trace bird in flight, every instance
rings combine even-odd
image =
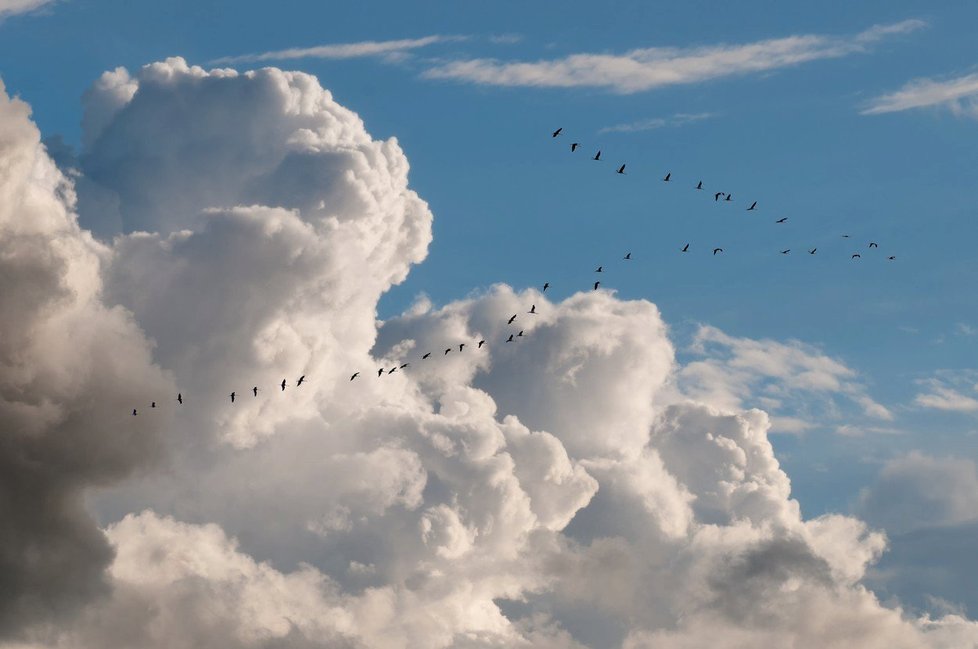
[[[256,385],[252,389],[254,397],[258,397],[257,396],[259,389]],[[284,391],[284,386],[283,389]]]
[[[543,287],[543,292],[545,292],[550,286],[549,282],[545,282],[544,286]]]
[[[754,201],[748,209],[747,207],[747,211],[752,211],[756,209],[757,201]]]
[[[890,256],[889,255],[888,260],[895,260],[896,258],[896,256]]]
[[[359,372],[355,372],[350,378],[350,381],[353,381],[359,374]]]
[[[230,397],[231,403],[234,403],[236,394],[237,393],[233,392],[231,394],[230,392]]]
[[[854,253],[851,257],[851,259],[861,258],[861,255],[857,253]]]
[[[514,335],[512,334],[510,334],[506,342],[513,342],[514,340]]]
[[[624,170],[626,165],[624,164],[622,164],[617,171],[618,174],[625,174]]]
[[[729,192],[726,196],[725,201],[731,201],[732,199],[732,194],[729,194]]]
[[[517,337],[522,337],[524,335],[524,331],[522,330],[521,329],[517,335]]]
[[[178,403],[182,405],[183,401],[182,397],[182,393],[178,393],[177,399]]]
[[[814,255],[816,252],[817,248],[814,248],[810,250],[807,252],[811,255]]]
[[[451,348],[446,348],[445,352],[444,350],[444,355],[447,355],[451,350]]]
[[[603,272],[603,266],[599,266],[595,271],[596,272]]]
[[[378,377],[382,376],[384,372],[384,368],[380,368],[378,371]]]
[[[579,143],[575,143],[577,142],[570,144],[571,148],[571,152],[573,152],[579,147]]]
[[[671,178],[671,172],[667,172],[666,176],[663,179],[664,182],[669,182]]]
[[[401,365],[400,364],[400,369],[403,369],[409,366],[409,363],[405,363]]]
[[[721,248],[717,248],[713,249],[713,253],[714,257],[718,252],[723,252],[723,249]]]
[[[388,375],[392,374],[394,372],[398,370],[397,366],[393,366],[388,372]]]
[[[878,248],[878,244],[874,242],[870,242],[869,245],[870,248],[874,248],[874,247]]]
[[[790,253],[790,249],[788,249],[780,251],[782,255]]]
[[[281,390],[284,391],[286,387],[287,383],[286,384],[286,379],[283,379],[280,385],[281,386]]]
[[[132,414],[132,416],[137,416],[137,409],[133,409]]]
[[[508,320],[507,324],[512,324],[515,320],[516,319],[518,314],[515,314]]]
[[[465,345],[465,343],[460,343],[459,346],[459,351],[462,352]]]
[[[431,356],[431,352],[427,352],[429,353],[425,353],[422,357],[422,360],[426,359]]]
[[[702,184],[703,185],[702,181],[699,181],[695,189],[700,190],[704,189],[703,188]]]
[[[593,159],[597,161],[600,160],[601,150],[598,150]]]
[[[536,314],[535,308],[536,308],[534,303],[531,307],[530,311],[527,312],[530,314]]]
[[[153,401],[151,403],[151,408],[156,408],[156,403],[157,402]]]
[[[777,223],[782,223],[786,222],[787,218],[788,217],[782,217],[782,218],[774,222]]]
[[[560,127],[552,133],[552,137],[556,137],[559,136],[562,131],[562,127]]]
[[[723,197],[724,193],[722,192],[719,192],[715,193],[715,202],[719,200],[722,195]]]
[[[486,342],[484,339],[479,341],[477,348],[481,348]]]
[[[597,290],[600,285],[600,281],[595,281],[597,282],[594,282],[593,290]]]
[[[298,380],[296,386],[296,387],[301,386],[305,379],[305,375],[302,375]]]
[[[682,249],[681,248],[681,252],[687,252],[689,248],[690,243],[686,243]]]
[[[626,260],[631,260],[631,254],[629,251],[624,257],[623,259]]]
[[[846,234],[844,234],[840,236],[842,236],[842,238],[850,238],[850,235]]]

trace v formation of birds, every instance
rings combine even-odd
[[[410,368],[410,362],[401,362],[389,368],[382,367],[377,370],[377,378]],[[732,193],[724,191],[713,192],[714,202],[733,202]],[[514,343],[519,338],[525,337],[522,327],[517,333],[509,333],[504,343]],[[679,253],[689,253],[691,243],[685,242],[683,246],[678,248]],[[513,326],[520,314],[516,313],[507,319],[507,326]],[[744,211],[757,211],[758,202],[754,199]],[[712,257],[725,252],[722,247],[717,246],[712,248]],[[249,391],[255,399],[262,388],[254,385]],[[303,374],[296,380],[295,387],[299,387],[308,380]],[[234,404],[239,395],[235,390],[228,395],[230,403]],[[578,141],[570,144],[571,154],[583,146]],[[617,174],[626,175],[626,163],[622,163],[616,170]],[[289,385],[284,378],[277,386],[283,393]],[[564,130],[561,126],[551,133],[552,138],[558,138]],[[591,161],[602,161],[602,150],[597,150]],[[704,190],[703,180],[699,180],[692,188],[696,190]],[[442,356],[447,356],[455,350],[455,345],[445,348]],[[419,356],[421,361],[427,361],[433,354],[429,351]],[[179,406],[183,406],[184,398],[182,393],[177,393],[176,400]],[[483,339],[476,342],[476,348],[481,349],[489,343]],[[670,171],[661,180],[665,182],[674,182]],[[360,371],[354,371],[348,380],[353,381],[360,377]],[[457,343],[457,353],[462,353],[467,343]],[[533,315],[538,314],[534,303],[526,314]],[[593,282],[592,290],[598,290],[601,284],[600,279]],[[788,217],[782,217],[772,223],[783,224],[788,221]],[[622,260],[627,261],[632,260],[632,253],[627,251]],[[880,248],[877,242],[869,242],[868,249]],[[806,249],[809,255],[816,255],[817,247]],[[541,288],[544,293],[552,285],[546,281]],[[851,255],[850,260],[862,259],[858,252]],[[595,273],[604,273],[604,268],[602,264],[595,269]],[[791,248],[778,251],[783,255],[791,253]],[[890,255],[885,258],[891,262],[896,259],[896,255]],[[150,408],[157,409],[157,401],[151,401]],[[132,416],[138,416],[138,407],[132,410]],[[849,235],[843,234],[842,238],[849,239]]]

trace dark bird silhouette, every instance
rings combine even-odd
[[[571,148],[571,152],[573,152],[579,147],[579,143],[575,143],[577,142],[570,144]]]
[[[137,409],[133,409],[132,414],[132,416],[137,416]]]
[[[382,376],[385,370],[383,369],[385,368],[380,368],[378,371],[378,377]]]
[[[301,386],[305,379],[305,375],[302,375],[298,380],[296,386],[296,387]]]
[[[777,223],[782,223],[786,222],[787,218],[788,217],[783,217],[774,222]]]
[[[597,282],[594,282],[593,290],[597,290],[600,285],[600,281],[595,281]]]
[[[667,172],[666,176],[661,179],[665,182],[669,182],[671,178],[671,172]]]
[[[397,366],[394,366],[387,372],[388,374],[389,375],[398,370]]]
[[[700,190],[704,189],[703,188],[702,184],[703,185],[702,181],[699,181],[695,189]]]
[[[747,207],[747,211],[752,211],[756,209],[757,201],[754,201],[748,209]]]
[[[896,258],[896,256],[890,256],[886,259],[891,260],[895,260]]]
[[[722,192],[719,192],[715,193],[715,202],[719,200],[722,195],[723,197],[724,193]]]
[[[461,343],[460,345],[459,343],[459,351],[462,352],[465,345],[465,343]]]
[[[598,161],[600,160],[601,150],[598,150],[594,157],[593,156],[593,160]]]
[[[851,259],[861,258],[861,255],[857,253],[854,253],[851,257]]]
[[[817,248],[814,248],[810,250],[807,252],[811,255],[814,255],[816,252]]]
[[[624,170],[626,165],[624,164],[622,164],[617,171],[618,174],[625,174]]]
[[[689,248],[690,243],[686,243],[682,249],[681,248],[681,252],[687,252]]]
[[[631,260],[631,254],[629,251],[624,257],[623,259],[626,260]]]
[[[180,394],[179,392],[178,395],[177,399],[178,403],[182,405],[183,401],[181,392]]]
[[[524,335],[524,331],[522,330],[521,329],[517,335],[517,337],[522,337]]]
[[[510,334],[506,342],[513,342],[514,340],[514,335],[512,334]]]
[[[444,350],[444,355],[447,355],[451,350],[451,348],[446,348],[445,352]]]
[[[842,236],[842,238],[850,238],[850,235],[846,234],[844,234],[840,236]]]
[[[869,245],[870,248],[878,248],[878,244],[874,242],[870,242]]]
[[[355,372],[350,378],[350,381],[353,381],[359,374],[359,372]]]
[[[425,353],[422,357],[422,360],[426,359],[431,356],[431,352],[427,352],[429,353]]]
[[[481,348],[486,342],[484,339],[479,341],[477,348]]]
[[[783,254],[786,254],[790,253],[790,249],[788,249],[780,251],[782,255]]]
[[[714,257],[718,252],[723,252],[723,249],[721,248],[717,248],[713,249],[713,253]]]
[[[284,391],[286,387],[287,383],[286,384],[286,379],[283,379],[280,385],[281,386],[281,390]]]
[[[256,386],[255,385],[252,389],[254,397],[257,397],[258,391],[259,393],[259,388]],[[284,384],[284,379],[283,382]],[[283,389],[284,391],[284,386]]]
[[[603,272],[603,266],[599,266],[595,271],[596,272]]]
[[[546,282],[543,287],[543,292],[545,292],[550,286],[549,282]]]
[[[556,137],[559,136],[562,131],[562,127],[560,127],[552,133],[552,137]]]
[[[508,321],[507,324],[512,324],[517,317],[518,314],[514,314]]]
[[[536,314],[535,308],[536,308],[534,303],[531,307],[530,311],[527,312],[530,314]]]
[[[409,363],[405,363],[401,365],[399,369],[403,369],[409,366]]]
[[[237,393],[233,392],[231,394],[230,392],[230,397],[231,403],[234,403],[236,394]]]
[[[731,201],[732,199],[732,194],[729,194],[729,192],[726,196],[725,201]]]
[[[156,408],[156,403],[157,402],[153,401],[151,403],[151,408]]]

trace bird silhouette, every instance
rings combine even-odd
[[[151,403],[151,408],[156,408],[156,403],[157,402],[153,401]]]
[[[595,281],[597,282],[594,282],[593,290],[597,290],[600,285],[600,281]]]
[[[477,348],[481,348],[486,342],[484,339],[479,341]]]
[[[625,164],[622,164],[617,171],[618,174],[625,174],[624,170],[626,166]]]
[[[732,199],[732,194],[729,194],[729,192],[726,196],[725,201],[731,201]]]
[[[399,369],[403,369],[409,366],[409,363],[405,363],[401,365],[400,365]]]
[[[681,252],[687,252],[689,248],[690,243],[686,243],[682,249],[681,248]]]
[[[667,172],[666,176],[663,179],[664,182],[669,182],[671,178],[671,172]]]
[[[444,355],[447,355],[451,350],[451,348],[446,348],[445,352],[444,350]]]
[[[780,251],[782,255],[783,254],[786,254],[790,253],[790,249],[788,249]]]
[[[132,416],[137,416],[137,409],[133,409],[132,414]]]
[[[552,133],[552,137],[556,137],[559,136],[562,131],[562,127],[560,127]]]
[[[722,195],[723,197],[724,193],[722,192],[719,192],[715,193],[715,202],[719,200]]]
[[[255,385],[252,389],[254,397],[257,397],[258,391],[259,393],[259,388],[256,386]],[[284,384],[284,379],[283,382]],[[284,386],[283,389],[284,391]]]
[[[462,352],[465,345],[465,343],[460,343],[459,346],[459,352]]]
[[[549,282],[545,282],[544,286],[543,287],[543,292],[545,292],[550,286]]]
[[[384,368],[380,368],[378,371],[378,377],[382,376],[385,370]]]
[[[388,374],[389,375],[398,370],[397,366],[394,366],[387,372]]]
[[[570,144],[571,150],[571,152],[573,152],[579,147],[579,143],[575,143],[577,142]]]
[[[305,379],[305,375],[302,375],[298,380],[296,386],[296,387],[301,386]]]
[[[840,236],[842,236],[842,238],[850,238],[850,235],[846,234],[844,234]]]
[[[431,352],[427,352],[429,353],[425,353],[422,357],[422,360],[426,359],[431,356]]]
[[[350,381],[352,381],[359,376],[359,372],[355,372],[350,378]]]
[[[869,244],[869,248],[878,248],[878,244],[874,242],[870,242]]]
[[[510,334],[506,342],[514,342],[514,335],[512,334]]]
[[[598,150],[594,157],[593,156],[593,160],[598,161],[600,160],[601,150]]]
[[[182,397],[182,393],[178,393],[177,399],[178,403],[182,405],[183,401]]]
[[[624,257],[623,259],[626,260],[631,260],[631,254],[629,251]]]
[[[754,201],[748,209],[747,207],[747,211],[752,211],[756,209],[757,201]]]
[[[723,252],[723,249],[721,248],[717,248],[713,249],[713,253],[714,257],[718,252]]]
[[[695,189],[700,190],[704,189],[703,188],[702,184],[703,185],[702,181],[699,181]]]
[[[512,324],[515,320],[516,319],[518,314],[515,314],[511,316],[508,321],[507,324]]]
[[[230,397],[231,403],[234,403],[236,394],[237,393],[233,392],[231,394],[230,392]]]
[[[522,337],[524,335],[524,331],[522,330],[521,329],[517,335],[517,337]]]
[[[283,379],[280,385],[281,386],[281,390],[284,391],[286,387],[287,383],[286,384],[286,379]]]
[[[603,266],[599,266],[595,271],[596,272],[603,272]]]
[[[781,218],[774,222],[776,223],[783,223],[787,221],[787,217],[783,217]]]
[[[810,250],[807,252],[811,255],[814,255],[816,252],[817,248],[814,248]]]
[[[896,256],[890,256],[886,259],[891,260],[895,260],[896,258]]]
[[[536,309],[535,305],[534,303],[531,307],[530,311],[527,312],[530,314],[536,314],[535,308]]]
[[[854,253],[851,257],[851,259],[861,258],[861,255],[857,253]]]

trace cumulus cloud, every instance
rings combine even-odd
[[[213,60],[213,64],[226,64],[289,60],[307,58],[332,59],[343,59],[395,55],[439,43],[465,40],[463,36],[431,35],[419,38],[378,41],[367,41],[352,43],[322,45],[304,48],[292,48],[253,54],[223,57]]]
[[[527,62],[506,62],[493,59],[469,59],[444,62],[428,69],[423,75],[428,78],[461,80],[484,85],[545,87],[598,87],[621,93],[635,93],[670,85],[696,83],[713,79],[778,69],[816,60],[838,58],[867,51],[875,44],[889,36],[909,33],[927,26],[922,20],[911,19],[897,23],[873,26],[857,34],[844,37],[813,34],[791,36],[739,45],[726,44],[688,48],[644,48],[632,50],[623,54],[577,53],[558,59]]]
[[[3,276],[0,392],[6,461],[25,457],[17,469],[0,472],[3,502],[23,502],[0,562],[0,583],[20,585],[54,574],[55,581],[4,597],[7,631],[23,647],[347,647],[387,649],[509,646],[568,649],[590,646],[869,646],[933,648],[976,641],[975,624],[960,615],[918,619],[881,604],[862,582],[885,548],[884,536],[848,515],[804,519],[768,437],[772,420],[744,392],[775,380],[796,391],[868,397],[846,366],[799,344],[756,343],[705,329],[698,341],[702,364],[719,355],[717,392],[680,363],[656,305],[595,290],[552,303],[537,291],[498,286],[437,308],[425,301],[382,323],[375,318],[378,298],[426,256],[432,213],[408,185],[408,163],[395,140],[374,141],[354,112],[338,105],[313,77],[270,68],[250,73],[196,68],[171,58],[135,71],[111,71],[86,94],[86,142],[75,173],[98,198],[79,202],[82,222],[115,221],[117,234],[102,244],[77,225],[71,211],[72,184],[47,158],[22,103],[4,103],[0,177]],[[506,319],[533,303],[538,314],[519,321],[526,335],[508,344]],[[71,597],[71,619],[35,604]],[[161,407],[132,419],[129,405],[154,397]],[[86,495],[103,526],[100,532],[81,503]]]
[[[866,115],[889,113],[935,106],[941,106],[950,110],[954,115],[978,117],[978,74],[970,74],[943,80],[928,78],[916,79],[907,83],[897,91],[874,98],[861,112]]]

